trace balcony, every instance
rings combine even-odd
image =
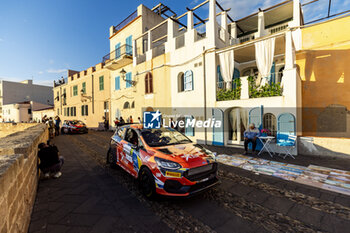
[[[228,82],[221,81],[217,83],[217,92],[216,96],[217,101],[239,100],[242,99],[252,99],[256,98],[267,97],[282,96],[283,90],[280,83],[284,72],[276,72],[269,75],[268,81],[264,86],[260,86],[257,82],[258,76],[248,76],[237,78],[232,81]]]
[[[133,61],[133,55],[132,46],[125,44],[119,48],[115,50],[104,56],[102,61],[105,65],[106,68],[111,70],[115,70],[132,63]]]

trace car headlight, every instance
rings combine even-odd
[[[163,159],[156,157],[155,156],[155,160],[158,166],[158,167],[167,169],[174,170],[181,168],[181,165],[178,163],[171,161]]]

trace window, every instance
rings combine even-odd
[[[59,101],[59,91],[57,91],[57,93],[56,97],[57,95],[56,100]]]
[[[59,111],[59,107],[57,110],[57,114],[58,116],[60,112]]]
[[[85,94],[86,94],[86,82],[83,82],[82,85],[82,93]]]
[[[100,76],[99,79],[99,89],[100,91],[104,90],[104,76]]]
[[[120,90],[120,76],[117,76],[115,79],[115,90]]]
[[[84,116],[88,116],[88,105],[82,105],[81,108],[81,115]]]
[[[70,116],[70,108],[68,107],[66,108],[67,114],[67,116]]]
[[[67,116],[66,109],[65,107],[64,110],[64,116]]]
[[[71,107],[70,110],[70,115],[72,116],[76,116],[76,107]],[[68,107],[68,109],[69,109],[69,108]]]
[[[188,136],[194,136],[194,126],[193,128],[190,124],[190,122],[192,122],[194,118],[192,117],[194,116],[187,116],[185,119],[185,135]],[[188,122],[189,124],[189,125],[187,128],[186,126]]]
[[[268,129],[271,133],[272,136],[276,136],[277,127],[277,123],[275,115],[271,113],[265,113],[263,117],[263,127],[264,129]]]
[[[216,86],[220,89],[223,89],[225,86],[223,78],[221,72],[221,68],[219,64],[217,67],[217,81],[218,85]]]
[[[32,114],[32,111],[29,107],[28,112],[28,114]]]
[[[130,72],[126,74],[126,88],[128,88],[132,86],[132,73]]]
[[[73,96],[77,96],[78,94],[78,86],[76,85],[74,86],[73,87]]]
[[[185,73],[181,72],[178,74],[178,92],[183,92],[184,90],[184,74]]]
[[[145,93],[148,94],[153,93],[153,78],[151,73],[150,72],[146,74],[145,79]]]
[[[135,101],[133,101],[131,105],[132,110],[134,107],[135,109]]]
[[[66,89],[63,89],[63,105],[66,105]]]
[[[130,103],[129,102],[125,102],[123,108],[126,109],[130,109]]]
[[[184,75],[184,91],[188,91],[193,90],[193,73],[190,69],[189,71],[186,71]]]
[[[126,54],[132,56],[132,35],[128,37],[126,39]]]
[[[126,133],[125,138],[126,141],[134,145],[138,145],[138,136],[135,130],[130,128],[128,128]]]

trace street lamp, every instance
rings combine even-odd
[[[130,80],[126,80],[126,73],[127,73],[123,68],[120,72],[120,75],[122,79],[126,82],[128,82],[133,86],[137,85],[136,84],[136,81],[131,80],[130,82]]]

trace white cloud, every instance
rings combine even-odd
[[[38,74],[43,74],[44,72],[43,71],[39,71]]]
[[[49,69],[48,68],[47,73],[51,73],[58,74],[63,73],[67,71],[66,69]]]

